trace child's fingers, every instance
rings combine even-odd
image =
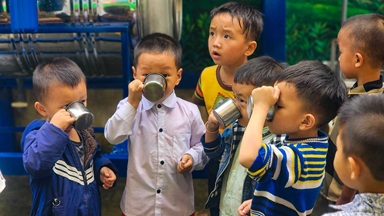
[[[280,94],[280,90],[278,86],[274,86],[274,98],[277,99],[279,98]]]
[[[182,164],[184,164],[180,161],[177,167],[178,172],[182,172],[182,171],[184,168]]]
[[[103,184],[103,188],[106,189],[108,189],[112,187],[114,182],[115,181],[110,181],[106,180]]]
[[[184,162],[184,167],[187,167],[192,166],[193,162],[193,160],[188,158],[186,162],[185,164]]]

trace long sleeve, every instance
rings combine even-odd
[[[69,142],[69,138],[67,134],[62,130],[47,122],[42,125],[40,129],[31,131],[26,135],[24,140],[23,147],[23,161],[24,167],[29,174],[34,178],[43,178],[50,175],[52,168],[58,159],[59,160],[61,158]]]
[[[131,133],[132,135],[132,130],[136,113],[136,110],[128,103],[126,98],[119,102],[117,109],[111,118],[109,118],[105,126],[104,133],[104,135],[108,142],[112,144],[117,144],[122,142],[126,140]]]
[[[206,164],[207,164],[208,160],[207,156],[205,155],[202,143],[200,142],[200,138],[205,132],[205,127],[200,115],[200,114],[201,113],[195,111],[194,114],[193,119],[194,119],[191,125],[191,137],[190,144],[191,148],[186,152],[189,154],[193,157],[194,162],[193,166],[193,170],[199,170],[203,169]],[[196,106],[197,111],[198,111],[197,107]]]

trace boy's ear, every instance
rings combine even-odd
[[[257,47],[257,42],[255,41],[250,41],[249,43],[248,41],[248,45],[247,48],[245,52],[245,54],[247,57],[253,54]]]
[[[354,56],[355,60],[355,67],[361,67],[363,63],[364,60],[362,54],[360,53],[355,53],[355,58]]]
[[[307,114],[305,114],[304,118],[301,123],[299,127],[300,130],[306,130],[310,129],[315,126],[316,120],[314,116],[315,115],[313,115],[309,113]]]
[[[137,79],[136,78],[137,75],[135,67],[133,66],[132,65],[133,78]]]
[[[183,69],[181,67],[177,72],[177,80],[176,85],[178,85],[181,80],[182,76]]]
[[[349,168],[351,172],[350,173],[350,179],[352,180],[356,180],[358,179],[360,175],[362,170],[361,169],[362,167],[359,160],[352,156],[350,156],[346,159],[348,159]]]
[[[47,115],[44,105],[39,102],[35,102],[34,106],[38,113],[43,116],[46,117]]]

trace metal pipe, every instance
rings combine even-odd
[[[346,20],[347,16],[348,2],[348,0],[343,0],[342,5],[342,10],[341,19],[341,23],[342,23]]]

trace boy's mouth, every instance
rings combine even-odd
[[[212,52],[212,56],[216,57],[220,57],[221,56],[218,52],[214,51]]]

